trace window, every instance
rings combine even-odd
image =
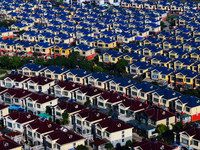
[[[37,134],[37,138],[40,138],[40,134],[38,132]]]
[[[159,99],[158,98],[154,98],[154,102],[159,102]]]
[[[76,82],[77,80],[79,83],[80,79],[81,78],[76,78]]]
[[[123,88],[121,87],[118,89],[121,91],[123,91]]]
[[[37,104],[37,108],[40,108],[41,107],[40,104]]]
[[[28,107],[29,107],[33,108],[33,104],[29,103],[28,102]]]
[[[101,82],[98,82],[98,86],[101,86]]]
[[[163,78],[161,79],[165,79],[166,76],[164,75],[160,76]]]
[[[193,145],[198,146],[198,141],[194,140],[193,141]]]
[[[17,124],[17,128],[21,129],[20,128],[20,124]]]
[[[15,99],[15,102],[18,103],[20,101],[17,99]]]
[[[186,78],[186,82],[190,82],[190,79]]]
[[[99,130],[97,130],[97,134],[100,135],[101,135],[101,131]]]
[[[177,105],[177,110],[181,110],[182,112],[182,107]]]
[[[65,50],[62,50],[62,53],[65,53]]]
[[[7,88],[8,87],[11,87],[11,83],[6,83]]]
[[[60,112],[56,112],[57,117],[58,116],[61,116],[61,113]]]
[[[19,86],[19,83],[15,83],[16,86]]]
[[[144,97],[144,93],[141,93],[141,97]]]
[[[106,131],[106,136],[109,137],[109,133],[107,132]]]
[[[151,124],[156,125],[156,121],[155,120],[151,120]]]
[[[82,97],[81,96],[77,96],[78,101],[79,100],[82,100]]]
[[[81,121],[79,120],[77,120],[77,124],[81,125]]]
[[[186,111],[189,112],[190,112],[190,108],[186,107]]]
[[[34,90],[34,86],[29,86],[29,89]]]
[[[7,126],[12,128],[12,123],[8,122],[7,124],[9,125]]]
[[[58,75],[55,75],[55,79],[58,79]]]
[[[122,139],[122,142],[124,142],[124,139]]]
[[[112,58],[112,61],[115,61],[115,58]]]
[[[28,135],[32,137],[32,132],[28,131]]]
[[[187,140],[183,138],[182,139],[182,143],[188,145],[188,140]]]

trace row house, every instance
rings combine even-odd
[[[195,126],[187,126],[175,132],[174,133],[174,141],[179,144],[182,149],[186,148],[184,149],[195,149],[193,150],[197,149],[198,150],[199,148],[200,142],[199,138],[200,140],[199,134],[200,130],[198,126],[198,124],[193,125]]]
[[[0,119],[3,119],[3,117],[9,114],[9,105],[6,105],[0,104]]]
[[[69,149],[76,149],[76,147],[80,145],[84,145],[85,143],[85,139],[81,136],[69,130],[65,131],[61,130],[56,130],[56,131],[48,133],[44,136],[46,140],[46,142],[47,148],[51,150],[56,149],[64,150]]]
[[[116,120],[107,118],[103,120],[98,122],[95,124],[95,128],[96,136],[100,138],[101,139],[106,139],[104,140],[108,141],[114,145],[115,147],[120,146],[124,146],[128,140],[132,141],[132,127],[129,125],[119,120]]]
[[[94,124],[104,119],[109,118],[109,116],[97,110],[92,110],[86,109],[84,110],[83,110],[75,114],[74,117],[75,122],[74,123],[74,130],[78,133],[79,133],[84,137],[88,137],[88,139],[93,139],[93,135],[92,137],[93,132],[93,128]]]
[[[1,134],[0,139],[0,149],[7,149],[18,150],[22,150],[22,146],[14,141],[5,136],[2,136]]]
[[[27,124],[26,123],[25,130],[25,136],[30,143],[34,143],[35,145],[42,146],[41,148],[45,148],[43,147],[43,143],[45,143],[46,142],[45,137],[46,135],[55,131],[56,130],[62,129],[60,128],[62,127],[54,123],[47,120],[43,120],[37,119],[33,121]]]
[[[143,110],[147,107],[148,107],[148,104],[145,103],[137,100],[126,99],[124,100],[120,103],[118,105],[118,110],[119,116],[118,114],[118,119],[124,122],[127,122],[135,119],[136,115],[136,113]]]
[[[23,113],[19,112],[15,111],[17,112],[13,112],[5,116],[4,117],[4,123],[8,129],[12,130],[13,131],[17,131],[23,133],[24,133],[24,126],[29,123],[35,120],[36,119],[40,118],[39,117],[33,114],[27,112]]]

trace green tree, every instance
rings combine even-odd
[[[45,60],[41,58],[36,58],[35,61],[36,64],[45,65]]]
[[[122,58],[122,59],[119,60],[116,64],[114,68],[115,72],[120,73],[124,73],[125,71],[125,65],[126,67],[128,65],[128,61]]]
[[[16,56],[15,56],[11,57],[11,58],[9,62],[12,66],[12,68],[16,68],[16,70],[18,66],[19,67],[21,63],[21,58]]]
[[[61,119],[62,124],[68,124],[69,122],[69,115],[68,111],[66,111],[62,113],[62,121]]]
[[[128,147],[132,145],[132,141],[130,140],[126,141],[126,142],[125,146]]]
[[[89,148],[87,146],[83,145],[78,145],[76,148],[76,150],[89,150]]]
[[[168,127],[164,124],[160,124],[157,129],[159,133],[162,133],[166,132],[167,128]]]
[[[89,100],[87,100],[84,104],[84,106],[89,107],[91,105],[91,101]]]
[[[52,115],[52,110],[50,106],[46,106],[46,114]]]
[[[59,1],[61,5],[63,4],[63,0],[61,0]]]
[[[52,122],[52,117],[50,117],[49,120],[50,121]]]
[[[93,72],[103,72],[103,68],[99,66],[93,66]]]
[[[180,122],[174,123],[176,124],[171,124],[172,126],[172,131],[174,132],[183,128],[183,124],[181,120]]]
[[[105,146],[106,149],[113,149],[114,147],[112,143],[107,143]]]
[[[0,61],[2,68],[6,68],[7,70],[9,63],[10,60],[8,56],[1,56],[0,59]]]

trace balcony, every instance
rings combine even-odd
[[[126,122],[130,121],[135,119],[135,117],[131,115],[120,114],[118,117],[119,120]]]

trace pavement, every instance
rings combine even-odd
[[[134,140],[138,142],[142,142],[142,139],[144,139],[137,134],[138,133],[133,133],[132,136]]]

